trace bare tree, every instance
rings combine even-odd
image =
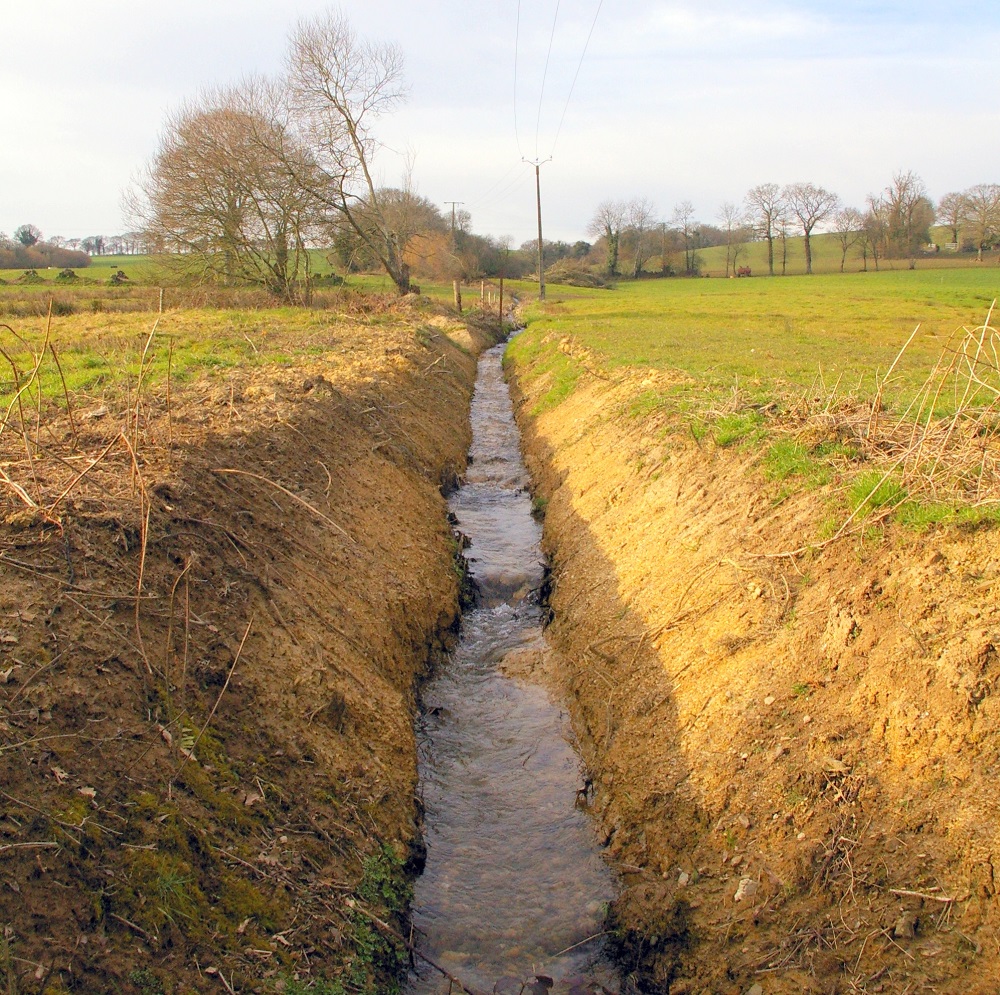
[[[863,217],[862,241],[864,264],[863,270],[867,271],[867,255],[870,251],[877,272],[879,269],[879,260],[885,251],[888,238],[888,210],[883,198],[871,194],[867,200],[867,209]]]
[[[967,207],[966,194],[959,192],[952,192],[943,196],[939,202],[936,211],[938,221],[948,229],[951,235],[951,240],[956,249],[960,247],[962,227],[966,219]]]
[[[594,238],[604,238],[606,252],[605,272],[610,277],[617,276],[621,234],[627,215],[627,207],[623,201],[607,199],[599,204],[586,229],[586,233]]]
[[[685,274],[689,276],[697,275],[698,267],[698,258],[697,254],[698,232],[695,220],[693,204],[686,199],[675,206],[672,221],[674,226],[679,232],[684,244],[685,260]]]
[[[308,151],[295,141],[280,118],[273,114],[275,92],[260,80],[248,80],[240,87],[205,92],[172,115],[166,123],[158,151],[126,201],[130,212],[151,242],[166,251],[183,254],[185,264],[196,266],[202,274],[230,282],[257,283],[288,300],[309,298],[309,259],[306,246],[321,228],[323,207],[297,180],[312,166]]]
[[[648,234],[653,225],[656,211],[652,202],[645,198],[637,198],[630,201],[627,206],[626,217],[626,228],[633,255],[632,279],[638,279],[651,250],[648,241]]]
[[[299,178],[308,191],[336,214],[379,261],[401,294],[409,291],[410,273],[404,258],[405,242],[392,224],[397,205],[387,200],[384,190],[374,179],[374,161],[382,146],[373,133],[371,122],[400,103],[405,95],[402,52],[397,46],[372,42],[359,38],[342,12],[334,10],[300,22],[291,37],[287,82],[292,119],[304,143],[310,150],[316,169],[309,168]]]
[[[784,187],[783,198],[787,203],[792,213],[798,220],[803,231],[807,274],[812,274],[811,235],[816,226],[827,220],[836,210],[839,205],[838,195],[810,183],[797,183]]]
[[[774,276],[774,241],[783,215],[787,208],[777,184],[767,183],[755,187],[748,191],[745,200],[750,223],[754,226],[758,236],[766,240],[768,248],[768,274]]]
[[[847,254],[852,247],[857,244],[861,237],[864,225],[864,218],[860,211],[855,208],[849,207],[838,210],[833,219],[833,230],[841,247],[840,273],[844,273]]]
[[[920,246],[929,240],[929,230],[934,221],[934,212],[922,180],[912,171],[894,173],[892,184],[886,188],[883,197],[887,212],[888,236],[888,248],[893,257],[909,258],[909,268],[913,269]]]
[[[1000,235],[1000,184],[984,183],[972,187],[964,193],[966,204],[964,218],[974,244],[977,249],[977,260],[981,261],[984,248],[994,245]]]
[[[742,206],[727,201],[723,203],[717,216],[721,223],[726,240],[726,277],[729,277],[731,269],[735,273],[738,256],[744,249],[749,236],[746,215]]]

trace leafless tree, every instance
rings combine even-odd
[[[964,193],[966,204],[964,219],[977,250],[977,260],[981,261],[984,248],[994,245],[1000,235],[1000,185],[993,183],[982,183],[972,187]]]
[[[952,236],[951,240],[957,249],[961,243],[961,234],[968,207],[965,193],[959,192],[952,192],[943,196],[937,206],[936,212],[939,223],[947,228]]]
[[[877,272],[879,268],[879,259],[885,253],[888,237],[888,209],[883,198],[871,194],[867,200],[867,209],[863,216],[862,238],[861,242],[862,246],[864,264],[863,269],[867,272],[867,254],[871,254]]]
[[[273,112],[274,92],[259,80],[251,80],[238,87],[204,92],[170,116],[164,128],[159,149],[127,199],[127,206],[148,240],[169,252],[181,254],[187,265],[197,267],[202,274],[230,282],[259,283],[289,301],[309,296],[309,259],[306,245],[321,229],[324,207],[297,180],[311,168],[310,156]]]
[[[750,222],[754,227],[759,237],[766,239],[768,249],[768,274],[774,276],[774,241],[783,215],[787,209],[778,184],[766,183],[753,188],[747,193],[745,201]]]
[[[635,198],[628,203],[626,214],[626,228],[633,256],[632,275],[634,279],[638,279],[642,272],[643,267],[651,252],[648,236],[653,225],[656,214],[655,206],[647,198]]]
[[[398,204],[386,200],[385,189],[375,181],[374,162],[382,147],[371,128],[375,119],[398,105],[405,96],[402,52],[397,46],[372,42],[359,38],[342,11],[334,10],[300,22],[291,37],[287,78],[288,96],[292,119],[303,143],[311,152],[312,163],[300,179],[309,192],[328,207],[375,256],[402,294],[409,291],[410,271],[404,257],[405,241],[392,223]]]
[[[912,171],[899,171],[893,177],[893,181],[886,189],[882,197],[887,213],[888,237],[888,250],[893,257],[907,258],[911,269],[915,267],[916,256],[921,245],[929,241],[929,230],[934,221],[934,212],[922,180]]]
[[[727,201],[721,206],[718,217],[726,237],[726,277],[728,278],[731,270],[735,273],[738,257],[745,247],[749,237],[749,233],[746,215],[742,206]]]
[[[608,199],[599,204],[586,229],[586,233],[596,239],[604,238],[606,256],[605,269],[607,276],[613,277],[618,275],[618,264],[622,229],[625,224],[627,215],[627,206],[623,201]]]
[[[855,208],[847,207],[836,212],[833,219],[833,229],[841,248],[840,272],[844,273],[847,254],[851,248],[859,242],[864,228],[864,218],[860,211]]]
[[[686,199],[675,206],[672,221],[674,226],[683,240],[685,256],[685,274],[689,276],[697,275],[698,267],[697,247],[698,235],[693,204]]]
[[[789,206],[791,212],[798,221],[803,231],[807,274],[812,274],[811,236],[814,229],[825,221],[835,212],[839,205],[839,199],[836,194],[809,183],[796,183],[785,187],[783,193],[783,198]]]

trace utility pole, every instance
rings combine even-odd
[[[539,291],[539,300],[544,302],[545,298],[544,263],[543,254],[542,219],[540,192],[540,166],[545,163],[551,161],[551,155],[547,160],[531,160],[523,159],[522,161],[529,162],[534,165],[536,178],[537,225],[538,229],[537,244]]]
[[[445,204],[451,206],[451,231],[452,241],[454,244],[454,239],[456,228],[456,207],[464,205],[464,202],[445,201]]]

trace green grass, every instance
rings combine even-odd
[[[917,531],[948,523],[970,530],[1000,521],[1000,513],[980,511],[970,518],[960,493],[944,502],[925,491],[909,493],[899,478],[881,481],[884,471],[860,464],[854,433],[864,430],[867,406],[883,383],[881,425],[891,425],[923,391],[928,375],[962,329],[982,326],[1000,292],[1000,268],[902,269],[877,273],[745,280],[673,279],[621,283],[614,291],[550,287],[547,302],[532,301],[524,308],[529,328],[509,346],[509,355],[527,381],[538,378],[536,413],[556,408],[571,394],[584,370],[566,353],[588,352],[587,368],[614,379],[619,370],[660,373],[655,384],[644,383],[619,409],[620,417],[657,420],[657,430],[757,452],[762,479],[779,484],[773,500],[837,481],[836,521],[857,510],[859,522],[878,511]],[[935,416],[953,414],[961,393],[950,388],[936,396]],[[891,379],[882,383],[898,355]],[[899,353],[916,328],[911,345]]]
[[[976,263],[973,254],[943,251],[936,253],[919,253],[915,262],[916,270],[958,269],[972,267],[997,267],[997,255],[991,255],[982,263]],[[842,255],[840,241],[836,235],[819,233],[812,236],[811,241],[813,273],[817,275],[839,273]],[[755,278],[768,275],[766,241],[748,243],[741,251],[737,266],[750,266]],[[702,274],[722,278],[726,271],[726,246],[715,246],[698,250]],[[785,275],[805,275],[804,239],[800,234],[788,239]],[[863,271],[864,263],[858,247],[852,247],[848,252],[844,266],[844,274],[855,274]],[[879,272],[892,272],[908,270],[911,262],[907,259],[879,259]],[[774,240],[775,274],[781,275],[781,240]],[[946,243],[951,236],[939,229],[931,234],[938,243]],[[868,273],[876,273],[875,265],[870,255],[867,263]],[[650,260],[649,269],[654,269],[660,264],[658,258]],[[675,258],[675,265],[683,265],[683,256],[679,253]]]
[[[961,269],[742,280],[676,279],[623,283],[614,291],[551,287],[546,304],[532,303],[526,310],[532,336],[572,334],[578,343],[596,353],[610,370],[623,365],[677,370],[694,379],[699,391],[729,391],[735,386],[763,399],[778,387],[821,396],[834,392],[874,393],[876,372],[884,373],[917,325],[921,329],[895,371],[898,377],[885,394],[890,407],[907,402],[936,361],[951,334],[960,327],[981,325],[1000,290],[1000,269]]]
[[[325,312],[286,307],[257,311],[219,310],[168,311],[160,319],[151,349],[147,352],[143,383],[152,384],[166,380],[168,365],[173,383],[185,382],[206,371],[229,368],[280,365],[290,356],[315,355],[340,348],[341,333]],[[50,345],[55,348],[69,393],[101,393],[127,376],[134,382],[139,370],[140,360],[156,316],[147,314],[84,314],[52,319]],[[17,366],[20,382],[24,383],[44,342],[45,318],[7,320],[28,345],[27,351],[8,331],[0,329],[0,345]],[[50,351],[38,371],[43,397],[62,400],[62,382]],[[14,386],[14,374],[9,360],[0,357],[0,399],[10,400]]]

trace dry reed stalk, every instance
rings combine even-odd
[[[173,354],[173,340],[170,340],[168,346],[167,374],[166,381],[166,400],[167,416],[168,438],[168,450],[172,451],[173,447],[172,424],[171,389],[172,364]],[[161,312],[162,314],[162,288],[161,290]]]
[[[123,431],[114,441],[121,440],[130,455],[133,485],[133,491],[135,491],[135,482],[138,481],[139,510],[140,514],[140,552],[137,584],[134,596],[134,622],[139,653],[150,677],[154,673],[145,650],[140,623],[140,611],[148,545],[149,523],[152,505],[143,481],[136,454]]]
[[[54,346],[50,341],[49,347],[60,378],[67,407],[67,411],[70,422],[74,442],[73,445],[74,450],[79,447],[79,438],[71,401],[62,367]]]
[[[160,320],[160,315],[158,315],[148,335],[142,352],[140,356],[139,368],[136,381],[133,430],[133,452],[137,453],[139,449],[139,427],[141,411],[142,385],[143,375],[147,366],[147,357]],[[152,358],[148,361],[151,365]]]
[[[181,763],[168,782],[168,791],[173,782],[183,769],[189,759],[193,758],[196,748],[216,713],[227,689],[240,658],[255,618],[251,616],[246,628],[223,686],[209,715],[192,744],[191,748],[185,752]]]
[[[63,490],[49,506],[46,510],[47,516],[52,516],[59,505],[78,483],[98,465],[99,465],[116,445],[125,436],[119,435],[112,439],[112,440],[95,460],[93,460],[87,468],[79,473]]]
[[[263,482],[276,489],[300,504],[319,518],[331,526],[353,543],[356,540],[337,523],[309,503],[280,484],[264,476],[248,471],[232,468],[215,468],[212,472],[218,474],[226,474],[246,476]]]
[[[8,408],[7,414],[0,428],[0,435],[9,423],[11,412],[16,402],[19,411],[21,432],[29,467],[35,484],[35,489],[40,501],[41,497],[41,488],[37,476],[32,458],[22,397],[28,385],[20,383],[20,372],[13,359],[4,349],[0,348],[0,352],[11,366],[14,378],[15,395]]]
[[[0,480],[14,491],[14,492],[27,507],[34,509],[40,507],[25,490],[22,486],[11,479],[4,469],[0,466]]]
[[[171,700],[170,679],[170,654],[173,630],[175,601],[177,589],[180,584],[186,577],[194,562],[194,556],[192,552],[186,559],[182,570],[174,582],[171,588],[168,612],[168,625],[165,643],[163,674],[166,686],[165,690],[169,706]],[[185,619],[185,630],[187,634],[189,621]]]
[[[879,379],[876,372],[876,381],[877,387],[875,397],[872,402],[871,411],[865,435],[866,439],[872,439],[877,431],[884,387],[889,381],[893,371],[920,328],[919,323],[914,329],[907,341],[899,351],[883,378]]]

